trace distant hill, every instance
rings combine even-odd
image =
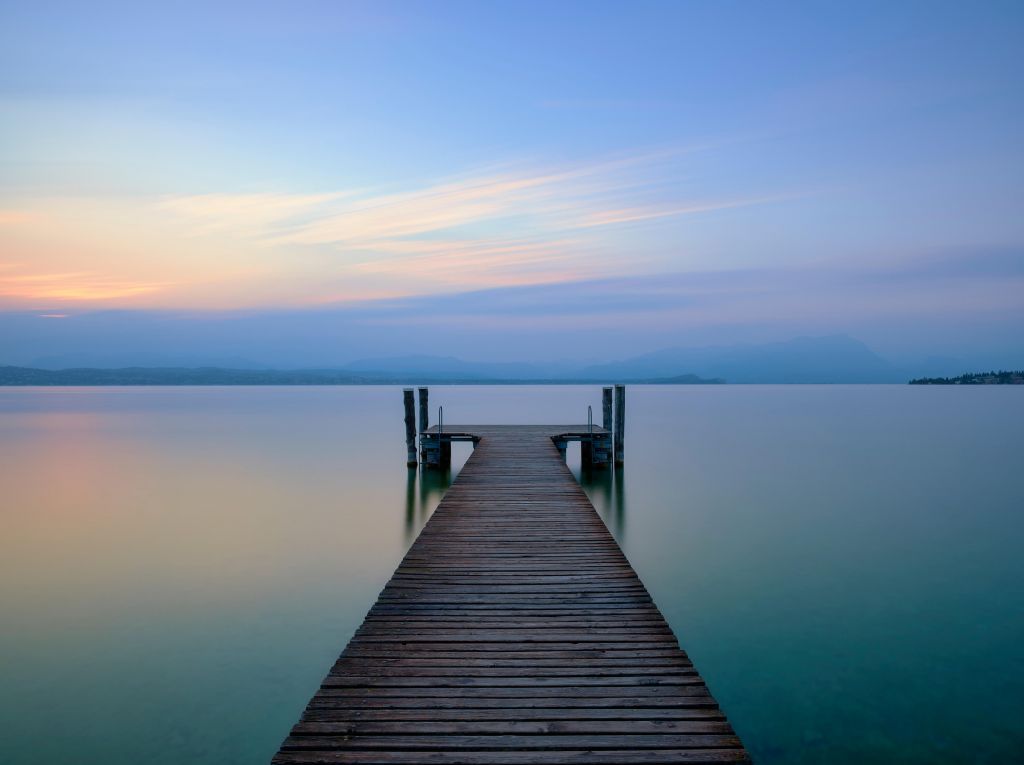
[[[478,384],[577,383],[586,381],[571,378],[561,379],[548,378],[530,379],[487,377],[471,374],[445,374],[441,370],[431,373],[393,372],[375,371],[356,373],[340,370],[288,370],[164,367],[130,367],[110,369],[84,368],[55,370],[13,366],[0,366],[0,386],[147,386],[232,385],[353,385],[438,383],[459,384]],[[705,380],[693,375],[684,375],[679,377],[663,379],[627,380],[634,383],[689,384],[721,383],[723,380]]]
[[[639,383],[660,384],[684,385],[707,384],[724,384],[727,382],[722,378],[714,378],[708,379],[689,374],[666,378],[657,378],[646,380],[634,380],[633,382]]]
[[[871,351],[864,344],[845,335],[798,338],[790,341],[763,345],[741,345],[667,349],[608,364],[591,366],[581,370],[581,377],[593,379],[652,378],[668,378],[683,374],[694,374],[704,378],[723,378],[732,383],[866,383],[901,382],[906,379],[897,368]]]
[[[167,367],[163,368],[132,367],[112,369],[80,368],[76,369],[50,370],[24,367],[4,366],[0,368],[0,386],[58,386],[209,385],[328,385],[368,383],[372,381],[349,374],[330,370],[262,370],[228,369],[212,367],[188,368]]]
[[[672,381],[678,384],[718,382],[745,383],[857,383],[904,382],[908,375],[874,353],[862,343],[844,335],[808,337],[773,344],[719,346],[699,348],[670,348],[610,363],[593,365],[506,363],[473,363],[451,357],[413,356],[365,359],[347,364],[343,369],[369,377],[454,377],[467,380],[662,382]]]
[[[806,337],[778,343],[665,349],[609,363],[590,365],[568,363],[474,362],[448,356],[415,355],[362,359],[331,368],[282,370],[262,367],[241,359],[238,364],[140,363],[107,368],[105,364],[82,364],[70,368],[0,367],[0,385],[307,385],[453,383],[577,383],[613,382],[677,384],[739,383],[898,383],[919,372],[898,369],[858,341],[844,335]],[[934,360],[933,367],[943,369],[949,360]]]
[[[344,364],[342,369],[368,377],[404,377],[456,379],[469,380],[544,380],[573,376],[578,366],[570,364],[543,364],[519,362],[492,363],[467,361],[453,357],[443,357],[424,355],[403,356],[363,359]]]
[[[956,377],[941,377],[921,378],[910,380],[909,384],[920,385],[1000,385],[1005,384],[1024,385],[1024,369],[1015,371],[1008,371],[973,373],[964,374]]]

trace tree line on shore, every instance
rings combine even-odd
[[[1002,370],[976,373],[968,373],[955,377],[920,378],[911,380],[909,384],[928,385],[969,385],[992,384],[1024,384],[1024,370],[1010,371]]]

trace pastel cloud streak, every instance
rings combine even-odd
[[[8,260],[0,273],[0,305],[31,308],[45,303],[217,308],[297,305],[607,278],[693,266],[681,257],[685,229],[674,230],[670,250],[655,236],[644,248],[645,227],[683,224],[686,219],[774,202],[782,195],[703,197],[685,187],[687,161],[698,149],[650,152],[569,164],[505,164],[450,177],[379,187],[292,192],[260,191],[165,195],[105,195],[23,198],[0,210],[0,247]]]
[[[617,275],[629,261],[617,256],[614,241],[601,229],[647,223],[770,202],[770,197],[720,200],[686,199],[668,205],[650,192],[662,179],[666,160],[679,160],[666,152],[564,167],[485,170],[453,179],[442,179],[403,190],[344,190],[328,193],[201,194],[170,197],[160,202],[159,209],[180,218],[184,226],[198,235],[214,234],[242,242],[255,251],[311,248],[327,253],[321,265],[356,282],[371,275],[388,279],[396,295],[485,286],[495,287]]]
[[[0,209],[0,227],[18,226],[28,224],[36,221],[38,217],[34,214],[20,210],[6,209]]]
[[[0,270],[0,298],[4,297],[52,302],[83,302],[88,303],[130,298],[157,292],[166,285],[157,283],[144,283],[128,281],[86,271],[58,272],[54,273],[36,272],[17,267],[12,264],[5,264]]]
[[[215,359],[240,358],[281,366],[329,366],[356,358],[408,354],[443,345],[445,354],[476,360],[606,358],[610,353],[623,357],[670,346],[784,340],[803,334],[849,333],[875,348],[908,358],[955,353],[980,360],[1004,358],[1016,366],[1024,350],[1018,329],[1024,319],[1024,249],[943,251],[885,263],[812,264],[739,270],[713,270],[501,288],[280,310],[200,311],[191,310],[67,311],[59,322],[38,311],[0,312],[0,349],[9,363],[30,364],[39,357],[90,352],[101,358],[121,358],[114,365],[132,364],[159,349],[164,364],[226,363]]]

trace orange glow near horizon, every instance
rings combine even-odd
[[[97,301],[114,301],[159,291],[165,285],[112,281],[86,273],[59,273],[57,274],[31,274],[6,277],[0,276],[0,297],[23,301],[92,302]]]

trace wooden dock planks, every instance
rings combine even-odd
[[[273,760],[277,763],[386,763],[390,765],[507,765],[581,763],[749,763],[748,755],[637,576],[562,459],[551,438],[581,426],[447,426],[446,431],[478,434],[479,444]]]

